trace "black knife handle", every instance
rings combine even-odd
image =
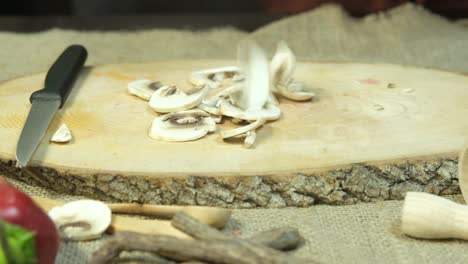
[[[46,76],[45,83],[45,88],[35,92],[31,95],[30,100],[31,102],[36,99],[49,100],[55,100],[59,99],[61,101],[60,108],[62,107],[68,96],[78,75],[86,60],[87,56],[87,51],[82,45],[72,45],[67,47],[50,68]]]

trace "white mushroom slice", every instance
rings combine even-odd
[[[272,120],[276,120],[280,118],[281,114],[281,109],[277,106],[272,103],[267,103],[264,108],[259,110],[255,110],[245,111],[235,106],[227,100],[219,100],[219,106],[220,110],[223,115],[235,118],[244,120],[251,121],[259,119]]]
[[[273,91],[278,93],[287,98],[293,100],[301,101],[310,99],[316,95],[314,93],[303,90],[303,86],[300,84],[292,81],[292,76],[294,72],[296,63],[296,59],[293,53],[286,44],[285,42],[279,42],[276,52],[270,64],[270,70],[271,80]]]
[[[202,103],[198,105],[198,108],[206,112],[217,116],[221,114],[220,109],[215,106],[211,106],[206,104],[202,102]]]
[[[215,68],[211,69],[207,69],[193,72],[190,77],[190,82],[196,86],[201,85],[207,85],[211,88],[215,88],[219,86],[223,80],[227,78],[231,78],[235,81],[240,81],[242,79],[239,67],[235,66],[227,66],[225,67]]]
[[[60,143],[65,143],[69,142],[72,138],[72,136],[71,132],[67,126],[66,124],[62,124],[59,128],[52,136],[50,139],[51,142]]]
[[[248,148],[252,148],[255,142],[256,138],[256,132],[252,130],[253,131],[249,131],[246,133],[246,137],[244,141],[244,147]]]
[[[238,83],[231,86],[227,87],[209,98],[205,98],[203,101],[203,104],[211,106],[215,106],[221,98],[224,98],[228,96],[238,92],[242,90],[243,84],[239,83]]]
[[[165,85],[160,82],[154,82],[150,80],[143,79],[141,80],[137,80],[129,83],[127,89],[129,93],[147,101],[149,101],[154,92]]]
[[[248,132],[256,129],[264,124],[265,124],[266,120],[262,119],[261,119],[256,120],[256,121],[245,126],[233,129],[221,131],[220,134],[221,138],[225,139],[228,138],[236,136],[242,135]]]
[[[192,141],[204,137],[207,133],[216,131],[216,123],[206,112],[199,110],[189,110],[176,113],[172,113],[160,116],[154,119],[150,131],[149,136],[154,139],[173,142]]]
[[[65,239],[74,240],[88,240],[100,238],[111,223],[111,210],[107,205],[99,201],[91,200],[79,200],[64,204],[64,205],[52,208],[48,214],[58,228],[61,234]]]
[[[305,91],[303,88],[303,84],[291,80],[287,87],[280,86],[281,95],[289,99],[297,101],[303,101],[308,100],[314,97],[315,93],[309,91]]]
[[[157,112],[163,113],[176,112],[186,110],[194,107],[200,104],[204,97],[210,89],[207,87],[203,87],[194,92],[190,94],[185,93],[175,86],[167,86],[161,88],[152,95],[149,104],[150,107]]]

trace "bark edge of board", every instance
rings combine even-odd
[[[341,205],[388,200],[402,200],[407,191],[420,191],[440,195],[451,195],[460,194],[458,179],[458,158],[455,154],[425,159],[413,159],[387,162],[351,164],[345,167],[307,173],[290,173],[239,178],[196,175],[183,177],[133,177],[109,174],[78,174],[46,167],[33,167],[23,170],[16,168],[14,160],[0,160],[0,172],[9,177],[32,185],[44,187],[63,194],[84,196],[110,202],[130,202],[162,204],[219,206],[229,208],[277,208],[289,206],[306,207],[317,204]]]

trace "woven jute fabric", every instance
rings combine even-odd
[[[272,55],[277,41],[285,39],[300,60],[396,63],[464,72],[468,72],[468,30],[466,22],[451,22],[409,3],[385,13],[372,15],[359,19],[351,18],[337,6],[327,5],[306,13],[286,18],[268,25],[252,33],[243,32],[232,28],[221,28],[198,32],[167,30],[117,31],[79,31],[56,29],[33,33],[22,33],[0,32],[0,80],[46,71],[57,55],[69,44],[80,43],[86,46],[89,51],[88,65],[130,62],[143,62],[176,59],[235,59],[235,43],[246,38],[254,38]],[[286,226],[297,227],[306,239],[305,245],[294,254],[313,259],[321,263],[468,263],[468,244],[459,240],[426,241],[410,238],[400,232],[401,201],[387,201],[378,203],[343,206],[315,206],[308,208],[234,210],[232,222],[240,226],[243,236],[275,227]],[[103,240],[91,242],[71,242],[63,243],[56,263],[87,263],[91,253],[99,247]],[[26,193],[64,200],[69,200],[78,198],[56,194],[43,188],[33,187],[16,180],[11,181]],[[464,202],[461,196],[449,197],[458,202]]]

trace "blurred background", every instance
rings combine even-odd
[[[89,17],[110,16],[139,16],[144,18],[132,22],[132,27],[185,27],[193,29],[202,28],[213,25],[231,25],[247,31],[253,30],[276,19],[293,14],[308,11],[326,3],[338,3],[349,13],[353,16],[359,17],[367,14],[386,10],[407,2],[411,2],[421,5],[435,13],[451,19],[456,19],[468,17],[468,0],[416,0],[412,1],[402,0],[237,0],[233,1],[209,0],[2,0],[0,6],[0,14],[3,18],[0,22],[0,30],[17,30],[21,31],[40,30],[46,28],[51,25],[63,27],[81,27],[85,29],[112,29],[112,19],[104,25],[99,25],[99,18],[92,18],[71,23],[64,17],[71,16]],[[159,15],[158,21],[152,21],[143,17],[153,17]],[[125,23],[121,23],[114,26],[119,28],[126,27]],[[25,20],[24,16],[35,16],[33,20]],[[53,21],[49,16],[54,16]],[[19,21],[17,17],[23,17]]]
[[[6,15],[90,15],[157,14],[180,13],[252,13],[278,15],[286,15],[310,10],[324,3],[332,2],[341,4],[348,12],[355,16],[361,16],[366,14],[385,10],[406,2],[414,2],[422,5],[434,12],[452,18],[466,17],[468,13],[468,1],[464,0],[417,0],[413,1],[401,0],[236,0],[232,1],[210,0],[1,0],[0,13]]]

